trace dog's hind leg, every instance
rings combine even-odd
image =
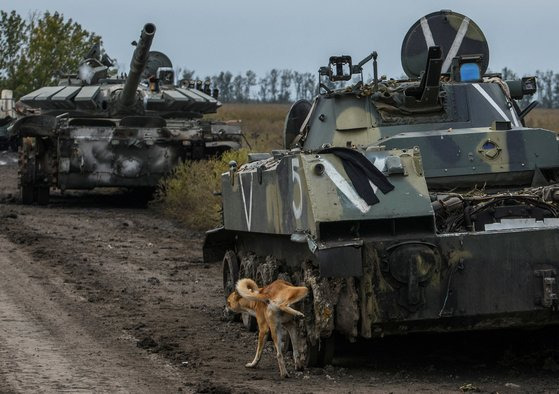
[[[287,304],[279,304],[277,305],[280,310],[284,312],[292,315],[298,317],[304,317],[304,315],[303,313],[292,308]]]
[[[282,378],[289,377],[285,364],[283,357],[282,350],[283,333],[282,331],[281,322],[277,319],[273,310],[269,309],[267,311],[268,322],[276,351],[276,355],[280,372],[280,375]]]
[[[296,370],[302,370],[304,366],[303,365],[303,361],[299,352],[299,337],[297,331],[297,324],[294,320],[283,324],[288,332],[291,342],[295,367]]]
[[[256,353],[254,358],[252,362],[246,364],[245,367],[249,368],[253,368],[257,365],[261,358],[262,352],[265,345],[269,330],[268,325],[265,321],[263,322],[258,322],[259,333],[258,338],[258,343]]]

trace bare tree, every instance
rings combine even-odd
[[[245,101],[244,90],[244,78],[240,73],[233,78],[232,83],[232,99],[237,102],[241,102]]]
[[[291,93],[290,88],[293,75],[290,70],[282,70],[280,76],[280,85],[278,99],[279,102],[286,103],[290,101]]]
[[[251,99],[251,91],[253,87],[257,84],[257,77],[255,73],[251,70],[249,70],[245,73],[244,84],[244,96],[247,101]]]

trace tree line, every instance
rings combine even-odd
[[[274,69],[268,72],[262,77],[258,77],[254,71],[250,70],[234,75],[229,71],[222,71],[215,75],[201,77],[197,76],[193,70],[180,70],[179,74],[183,80],[194,80],[210,81],[213,87],[218,89],[220,101],[225,102],[252,102],[287,103],[302,99],[312,99],[317,93],[317,75],[307,72],[301,72],[285,69]]]
[[[75,72],[85,53],[96,43],[101,43],[101,37],[84,29],[71,19],[65,20],[62,14],[45,12],[43,15],[31,14],[26,20],[14,11],[9,12],[0,11],[0,89],[9,89],[14,91],[14,96],[18,98],[39,87],[56,84],[60,73],[65,72]]]
[[[228,71],[222,71],[212,76],[198,77],[193,70],[187,70],[178,69],[182,79],[208,81],[220,91],[220,102],[254,102],[287,103],[302,99],[311,100],[318,92],[318,79],[317,74],[307,73],[300,73],[296,71],[273,69],[260,79],[252,70],[234,75]],[[535,74],[537,82],[537,93],[532,97],[525,97],[520,104],[525,105],[534,99],[539,101],[539,108],[559,108],[559,74],[551,70],[543,71],[537,70]],[[521,75],[506,67],[501,70],[502,78],[506,80],[520,79]],[[341,88],[345,83],[327,83],[328,87]]]
[[[31,14],[28,18],[23,18],[14,11],[8,12],[0,10],[0,89],[12,89],[16,98],[41,87],[56,84],[60,74],[75,73],[84,56],[94,44],[101,44],[102,40],[100,36],[86,30],[78,23],[58,13]],[[210,81],[213,87],[219,89],[221,102],[258,102],[287,103],[302,99],[311,99],[318,93],[318,74],[275,68],[260,76],[251,70],[235,74],[228,71],[222,71],[214,75],[198,75],[191,69],[177,69],[180,79]],[[537,78],[538,91],[535,97],[543,108],[559,108],[559,74],[551,70],[544,71],[538,70],[535,74]],[[508,68],[503,68],[502,73],[503,79],[516,79],[520,76]]]
[[[56,84],[60,75],[75,73],[84,56],[94,44],[101,44],[102,40],[100,36],[86,30],[78,23],[70,19],[66,20],[62,14],[57,13],[31,14],[28,18],[24,18],[15,11],[7,12],[0,9],[0,89],[13,89],[16,99],[40,87]],[[316,74],[274,68],[261,77],[251,70],[235,75],[228,71],[224,71],[212,76],[203,76],[202,80],[210,80],[211,84],[220,91],[220,99],[224,102],[242,102],[255,101],[285,103],[301,99],[310,99],[316,94],[317,78]],[[183,79],[192,80],[199,79],[193,71],[185,69],[177,73]]]

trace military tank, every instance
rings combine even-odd
[[[222,175],[223,226],[207,233],[204,246],[205,261],[223,259],[224,294],[229,293],[238,277],[252,277],[261,286],[279,277],[308,287],[311,293],[303,302],[304,319],[300,324],[307,364],[328,363],[333,357],[333,334],[352,340],[430,331],[437,332],[539,327],[559,324],[557,285],[559,245],[559,143],[554,131],[525,127],[524,119],[537,102],[520,109],[517,101],[536,92],[535,77],[506,82],[499,74],[486,73],[489,60],[488,44],[480,28],[468,17],[448,10],[426,15],[413,25],[402,44],[402,62],[408,78],[401,80],[379,77],[376,52],[354,65],[350,56],[332,56],[328,66],[320,68],[321,92],[312,102],[296,102],[288,114],[284,134],[285,148],[264,156],[256,154],[249,162]],[[349,81],[363,73],[365,65],[372,60],[373,80],[337,89],[330,87],[337,81]],[[252,325],[249,317],[242,318],[247,326]]]
[[[120,187],[132,189],[139,192],[152,191],[161,179],[182,161],[200,159],[218,155],[227,150],[240,148],[242,136],[239,122],[220,122],[201,119],[204,114],[215,113],[220,106],[217,89],[211,90],[208,83],[182,81],[176,85],[172,63],[164,53],[149,50],[157,28],[149,22],[143,28],[132,58],[128,75],[112,76],[110,72],[112,61],[107,55],[102,55],[98,46],[93,47],[80,66],[77,74],[63,76],[58,86],[43,87],[24,96],[19,100],[31,108],[40,110],[40,114],[23,117],[16,122],[14,129],[23,140],[20,156],[20,189],[23,203],[48,203],[50,188],[66,189],[90,189],[98,187]]]

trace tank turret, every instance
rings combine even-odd
[[[171,60],[163,53],[150,50],[156,29],[155,24],[147,23],[143,28],[132,57],[128,75],[117,76],[109,71],[114,62],[96,44],[85,56],[76,73],[62,76],[57,86],[45,86],[23,96],[19,101],[41,114],[19,118],[13,128],[19,138],[24,138],[20,163],[20,185],[22,201],[26,203],[37,202],[43,204],[48,202],[51,186],[60,189],[91,189],[97,187],[127,187],[144,191],[154,189],[162,177],[172,172],[173,168],[183,161],[217,156],[228,150],[240,148],[242,137],[239,123],[204,120],[204,114],[215,113],[221,104],[216,98],[209,95],[209,86],[198,89],[177,84]]]
[[[118,97],[116,105],[117,108],[117,112],[134,112],[133,108],[137,102],[137,91],[141,78],[143,72],[149,57],[149,52],[156,29],[155,25],[151,23],[145,24],[134,52],[131,60],[129,73],[123,88]]]
[[[170,119],[190,119],[199,118],[208,113],[215,113],[221,104],[217,99],[217,90],[211,91],[210,86],[185,86],[181,83],[177,84],[171,60],[162,52],[150,50],[156,29],[154,24],[148,23],[144,26],[131,59],[128,76],[111,76],[110,69],[113,65],[112,60],[96,45],[86,55],[75,74],[64,75],[60,80],[58,86],[44,86],[21,97],[21,102],[33,108],[40,108],[43,114],[55,114],[68,113],[72,116],[103,118],[120,118],[132,115]]]

